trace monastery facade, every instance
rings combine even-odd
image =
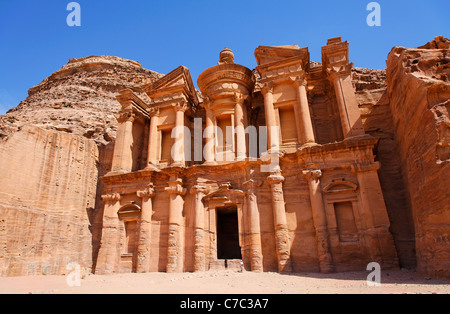
[[[226,260],[230,266],[242,260],[247,271],[310,272],[336,272],[364,270],[370,262],[379,262],[383,268],[398,268],[398,260],[377,171],[381,167],[374,154],[378,139],[365,134],[351,77],[352,64],[349,60],[348,43],[333,37],[322,49],[322,63],[310,62],[308,49],[295,46],[268,47],[260,46],[254,51],[258,66],[253,71],[234,62],[234,53],[228,49],[222,50],[218,64],[204,71],[197,79],[201,94],[195,89],[189,70],[182,65],[156,82],[140,87],[152,101],[146,102],[131,90],[125,90],[116,98],[122,104],[111,172],[101,179],[105,187],[102,237],[95,272],[101,274],[128,272],[198,272],[222,268]]]

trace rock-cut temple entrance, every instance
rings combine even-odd
[[[217,252],[219,260],[225,260],[242,259],[241,250],[239,243],[239,234],[238,219],[237,208],[238,207],[234,206],[227,207],[217,208]]]

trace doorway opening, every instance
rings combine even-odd
[[[242,259],[241,250],[239,243],[239,230],[238,221],[237,206],[230,206],[228,207],[217,208],[217,252],[219,260],[223,260]]]

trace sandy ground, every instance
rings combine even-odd
[[[366,280],[369,273],[357,272],[326,275],[309,273],[292,275],[282,275],[274,273],[253,273],[247,272],[241,273],[229,270],[212,272],[175,274],[158,273],[140,274],[122,274],[106,276],[89,275],[82,278],[80,287],[68,287],[66,276],[47,276],[4,278],[0,278],[0,294],[7,294],[148,294],[419,294],[450,294],[450,281],[433,279],[421,277],[415,273],[402,271],[387,271],[382,273],[381,279],[382,283],[380,287],[369,287]]]

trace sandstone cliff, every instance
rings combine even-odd
[[[66,273],[65,267],[68,263],[77,262],[87,271],[91,265],[92,237],[89,228],[96,200],[98,149],[95,142],[82,137],[62,132],[44,130],[33,126],[25,126],[21,131],[13,133],[8,141],[0,144],[0,222],[0,237],[2,245],[0,252],[0,275],[15,276]]]
[[[117,127],[116,113],[121,109],[115,97],[123,88],[130,88],[154,81],[162,75],[142,68],[139,63],[115,57],[90,57],[73,60],[39,84],[28,91],[30,96],[0,119],[0,276],[13,276],[67,273],[66,264],[73,262],[79,263],[85,271],[90,272],[98,245],[98,220],[102,213],[103,205],[100,198],[102,186],[97,178],[110,170],[111,151]]]
[[[29,96],[16,107],[12,109],[4,116],[0,118],[0,138],[5,138],[10,134],[25,125],[33,125],[45,129],[55,130],[82,136],[103,144],[110,142],[114,139],[117,126],[115,115],[120,109],[120,105],[115,98],[124,88],[133,88],[141,97],[145,98],[145,93],[141,93],[134,87],[151,82],[161,77],[161,74],[142,68],[138,62],[110,56],[92,56],[85,58],[69,60],[69,63],[34,87],[29,90]]]
[[[396,46],[389,55],[387,62],[387,80],[389,101],[396,137],[399,147],[400,159],[411,198],[413,219],[415,227],[418,270],[429,275],[437,277],[450,277],[450,171],[450,81],[450,61],[449,40],[440,37],[418,49],[408,49]]]

